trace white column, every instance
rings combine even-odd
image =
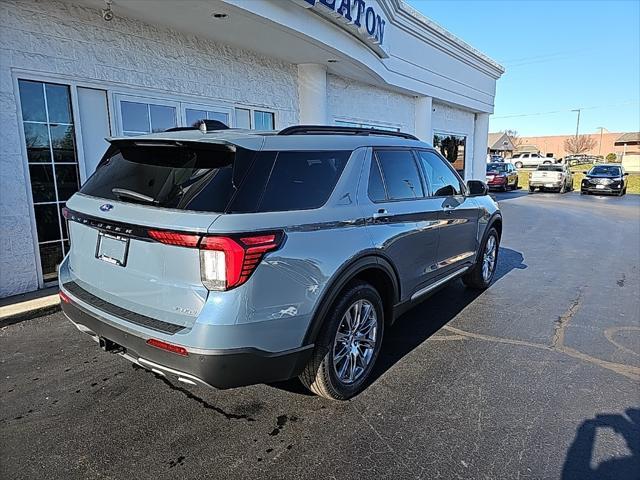
[[[433,142],[432,123],[432,97],[424,96],[416,97],[415,110],[415,117],[414,121],[415,129],[415,135],[421,140],[430,144]]]
[[[327,115],[327,89],[326,66],[318,64],[298,64],[298,77],[299,107],[300,111],[299,120],[299,124],[327,124],[328,120]]]
[[[483,180],[485,179],[489,126],[489,113],[477,113],[475,116],[473,146],[473,160],[467,169],[466,174],[466,179],[474,179]]]

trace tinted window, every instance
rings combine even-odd
[[[503,173],[509,171],[509,164],[497,163],[487,164],[487,171],[495,171]]]
[[[376,161],[375,156],[372,160],[370,174],[369,178],[368,193],[371,200],[375,202],[382,201],[386,200],[386,195],[380,170],[377,160]]]
[[[317,151],[303,152],[286,151],[278,153],[257,211],[280,211],[318,208],[324,204],[333,190],[347,162],[351,152],[347,151]]]
[[[201,211],[223,212],[235,190],[233,179],[233,164],[235,159],[249,154],[246,150],[238,149],[238,153],[209,147],[183,147],[163,146],[141,147],[123,144],[119,149],[113,148],[107,154],[96,171],[81,189],[82,193],[103,198],[170,208]]]
[[[443,196],[458,195],[462,193],[462,187],[459,179],[446,163],[446,161],[434,153],[427,151],[419,151],[418,156],[426,178],[431,190],[432,196]]]
[[[388,197],[392,200],[397,200],[419,198],[424,197],[424,193],[421,181],[415,160],[411,151],[407,150],[392,151],[388,150],[383,150],[375,152],[384,176]]]

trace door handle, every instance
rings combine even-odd
[[[384,221],[389,215],[388,211],[386,209],[382,208],[375,212],[372,216],[374,221],[379,220]]]
[[[447,215],[452,215],[453,212],[455,208],[454,207],[449,205],[445,205],[443,208],[444,213]]]

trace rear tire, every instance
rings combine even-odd
[[[491,227],[487,233],[482,243],[477,256],[476,264],[462,276],[463,283],[468,287],[474,289],[483,290],[489,287],[494,277],[498,259],[499,249],[499,236],[495,228]]]
[[[523,167],[523,163],[521,162],[517,162],[514,164],[517,169],[519,169]]]
[[[365,387],[380,350],[384,331],[384,310],[382,300],[376,289],[368,283],[358,281],[347,287],[323,319],[323,325],[310,360],[299,377],[300,381],[313,393],[332,400],[347,400],[362,391]],[[360,319],[356,324],[357,317],[358,305],[360,305]]]
[[[535,187],[533,187],[529,186],[529,191],[530,193],[534,193],[535,191]]]
[[[514,184],[513,188],[514,192],[516,190],[518,190],[519,186],[519,178],[516,178],[516,180]]]

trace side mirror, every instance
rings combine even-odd
[[[588,175],[588,171],[583,171],[582,173],[586,175],[587,173]]]
[[[630,174],[627,172],[626,172],[622,175],[627,176]]]
[[[478,180],[468,180],[467,185],[469,192],[469,196],[484,196],[488,194],[488,188],[485,182]]]

